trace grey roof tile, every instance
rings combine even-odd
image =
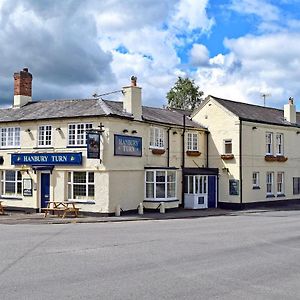
[[[274,108],[244,103],[220,98],[212,96],[211,97],[227,109],[239,117],[245,120],[255,121],[260,122],[278,125],[291,126],[297,127],[300,126],[300,114],[297,112],[297,124],[293,124],[289,122],[284,119],[284,114],[283,110]]]
[[[51,100],[33,101],[20,108],[16,108],[0,109],[0,122],[14,122],[34,120],[52,119],[63,118],[83,117],[112,116],[133,119],[132,115],[123,111],[123,107],[122,102],[116,101],[110,101],[102,99],[83,99],[61,100]],[[156,108],[143,106],[143,119],[146,121],[155,122],[173,125],[183,125],[183,115],[189,115],[191,112],[175,109]],[[186,127],[204,128],[197,123],[192,121],[188,118],[186,118]]]

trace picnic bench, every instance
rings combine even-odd
[[[42,208],[42,212],[43,210],[45,214],[44,217],[47,217],[48,214],[52,212],[53,214],[57,213],[58,216],[62,215],[62,218],[66,218],[64,217],[68,214],[74,215],[74,217],[78,217],[79,209],[79,208],[75,206],[76,202],[68,201],[62,201],[64,202],[58,201],[49,201],[46,208]]]

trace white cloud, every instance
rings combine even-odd
[[[232,0],[232,2],[230,6],[231,9],[241,14],[251,14],[256,15],[262,19],[266,21],[274,21],[279,19],[280,15],[280,11],[277,6],[275,6],[269,3],[265,0]]]
[[[225,44],[229,51],[229,54],[225,55],[220,54],[215,57],[210,59],[210,66],[205,68],[199,68],[195,74],[196,81],[205,92],[207,94],[212,94],[220,97],[262,104],[261,93],[271,93],[271,97],[267,99],[267,103],[280,107],[286,102],[289,96],[295,96],[295,100],[300,97],[300,86],[297,79],[300,77],[300,61],[299,57],[300,49],[300,34],[292,33],[278,33],[261,36],[247,36],[236,39],[226,39]]]
[[[190,60],[192,65],[196,66],[207,65],[209,61],[209,52],[205,45],[199,44],[193,44],[193,46],[190,52]]]

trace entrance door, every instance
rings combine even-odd
[[[185,178],[186,182],[185,183],[185,208],[191,208],[196,209],[207,208],[208,206],[208,176],[204,175],[189,175],[185,176]]]
[[[43,208],[47,207],[48,200],[49,202],[50,200],[50,174],[48,173],[41,173],[41,184],[40,188],[41,194],[41,208]]]

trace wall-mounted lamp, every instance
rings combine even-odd
[[[30,129],[26,129],[25,132],[30,133],[32,131]]]
[[[297,131],[296,133],[297,135],[300,134],[300,131]]]
[[[176,135],[177,133],[177,131],[173,131],[173,135]]]
[[[253,125],[252,130],[256,130],[257,128],[258,127],[254,126]]]
[[[227,172],[228,174],[229,172],[229,168],[223,167],[222,170]]]
[[[135,134],[138,132],[136,130],[131,130],[133,131],[130,133]]]
[[[123,132],[124,133],[128,133],[128,129],[124,129]]]
[[[55,129],[58,131],[61,132],[63,130],[59,127]]]

